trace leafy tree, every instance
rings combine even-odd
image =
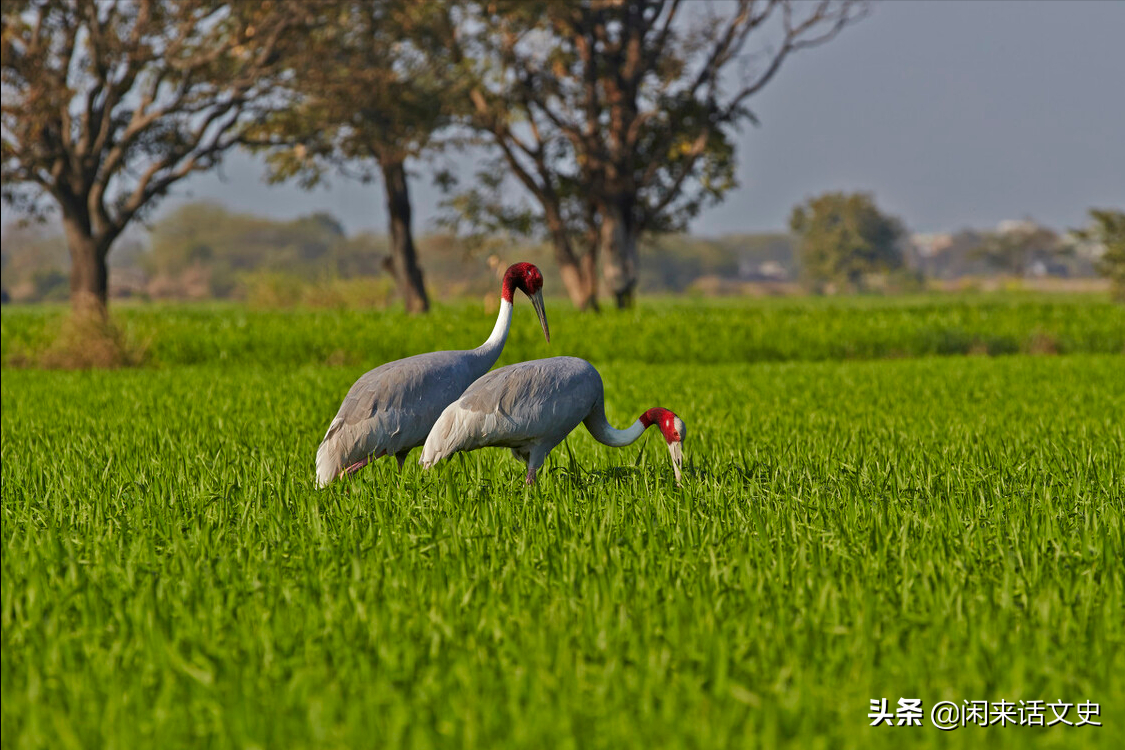
[[[984,234],[980,243],[973,251],[973,256],[982,259],[993,268],[1020,277],[1025,276],[1034,261],[1048,261],[1054,256],[1064,254],[1069,251],[1066,245],[1055,231],[1028,221],[1022,221],[1011,227]]]
[[[1085,229],[1076,231],[1075,235],[1080,239],[1099,244],[1105,249],[1097,263],[1098,271],[1112,282],[1114,297],[1121,301],[1125,301],[1125,211],[1110,209],[1090,209],[1090,225]]]
[[[407,311],[421,313],[430,308],[415,245],[406,163],[434,146],[434,134],[448,123],[459,102],[447,41],[453,34],[449,5],[418,0],[350,0],[323,5],[318,27],[301,46],[293,48],[289,63],[300,73],[286,81],[294,103],[267,120],[256,130],[262,144],[276,146],[268,157],[274,181],[297,177],[305,187],[315,186],[329,166],[365,182],[380,178],[385,188],[391,240],[390,271],[395,275]]]
[[[276,56],[305,10],[300,0],[275,0],[271,3],[219,3],[197,0],[16,0],[4,3],[2,19],[2,155],[3,199],[24,212],[43,213],[45,193],[60,211],[71,258],[70,290],[73,309],[104,314],[107,295],[107,256],[115,240],[136,217],[154,205],[178,181],[197,171],[209,169],[239,140],[242,125],[268,105],[278,70]]]
[[[899,243],[903,231],[902,222],[879,211],[872,196],[866,193],[829,192],[813,198],[794,208],[790,218],[790,229],[798,237],[801,271],[806,280],[819,290],[825,283],[833,283],[863,290],[865,277],[870,274],[892,271],[902,266],[903,258]]]
[[[864,13],[862,3],[829,0],[808,4],[777,0],[704,6],[693,24],[680,0],[597,0],[586,3],[500,1],[476,5],[472,26],[480,32],[464,42],[465,58],[476,61],[472,98],[475,125],[486,133],[512,172],[538,202],[572,299],[586,300],[596,293],[591,263],[581,264],[569,238],[576,229],[591,240],[587,255],[600,251],[604,259],[604,276],[620,307],[632,302],[638,278],[639,238],[645,233],[677,230],[734,186],[734,128],[753,117],[746,103],[768,84],[791,53],[825,42]]]

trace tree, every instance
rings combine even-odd
[[[476,125],[487,134],[512,171],[539,203],[565,279],[573,279],[572,299],[593,294],[593,282],[566,240],[575,223],[596,242],[586,253],[602,252],[605,279],[620,306],[631,305],[638,278],[638,241],[643,233],[679,230],[706,205],[718,201],[734,184],[733,133],[738,124],[753,119],[746,102],[768,84],[791,53],[826,42],[863,14],[865,6],[857,2],[826,0],[809,5],[781,0],[739,0],[731,5],[707,6],[700,24],[683,17],[681,0],[595,0],[589,3],[495,2],[477,8],[477,34],[468,57],[479,61],[472,97]],[[742,76],[732,69],[743,64]],[[754,51],[750,42],[763,41]]]
[[[1090,225],[1085,229],[1073,232],[1079,239],[1101,245],[1103,251],[1097,263],[1098,271],[1111,281],[1114,297],[1120,301],[1125,301],[1125,211],[1110,209],[1090,209]]]
[[[981,258],[992,267],[1019,277],[1025,276],[1034,261],[1048,261],[1053,257],[1067,252],[1068,248],[1055,231],[1030,221],[1020,221],[984,235],[979,245],[973,252],[974,257]]]
[[[42,199],[46,193],[60,212],[71,258],[70,290],[73,310],[104,315],[108,283],[107,256],[115,240],[133,220],[152,207],[175,183],[196,171],[210,169],[239,141],[242,125],[270,104],[269,93],[279,73],[277,54],[305,9],[299,0],[221,4],[199,0],[27,0],[4,3],[2,38],[2,155],[3,199],[20,210],[40,215],[48,208]]]
[[[288,61],[300,73],[286,82],[294,97],[292,106],[275,114],[256,130],[262,144],[275,147],[268,157],[274,181],[298,177],[306,188],[317,184],[327,166],[366,182],[380,178],[385,188],[391,240],[390,270],[396,278],[407,312],[422,313],[430,307],[415,246],[406,162],[433,147],[435,133],[448,124],[459,102],[447,41],[453,28],[449,5],[412,0],[352,0],[327,5],[317,29]]]
[[[794,208],[790,218],[790,230],[797,236],[802,276],[819,290],[828,282],[860,290],[864,288],[866,275],[894,270],[902,266],[903,262],[899,241],[903,233],[901,221],[880,212],[870,194],[830,192],[813,198]]]

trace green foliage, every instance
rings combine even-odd
[[[1019,277],[1025,276],[1034,261],[1047,263],[1057,256],[1066,254],[1069,250],[1058,234],[1048,228],[1040,226],[1030,221],[1024,221],[1008,229],[985,234],[975,251],[975,255],[983,259],[993,267]]]
[[[200,202],[184,205],[157,223],[152,231],[150,252],[143,262],[153,276],[178,277],[193,268],[205,270],[215,297],[228,296],[247,273],[263,270],[314,280],[342,276],[372,276],[380,274],[382,261],[386,254],[386,241],[369,233],[348,238],[340,224],[330,215],[321,213],[286,221],[277,221],[252,215],[233,213],[214,203]]]
[[[656,402],[676,409],[689,423],[685,488],[676,490],[658,437],[619,451],[596,444],[581,427],[550,459],[537,488],[524,488],[521,467],[504,450],[479,451],[424,475],[413,461],[402,475],[386,459],[324,492],[312,490],[312,460],[319,437],[358,368],[263,366],[223,362],[197,367],[86,373],[5,372],[1,414],[3,486],[0,578],[2,747],[317,747],[799,747],[884,748],[923,747],[1006,747],[1115,747],[1113,707],[1125,705],[1125,391],[1120,356],[1022,357],[700,366],[677,353],[656,364],[602,363],[612,420],[622,425]],[[1104,728],[870,729],[866,715],[871,697],[937,700],[1092,700],[1101,703]]]
[[[439,3],[422,3],[411,0],[370,0],[333,3],[318,7],[319,23],[297,44],[288,46],[285,64],[300,73],[289,77],[284,86],[290,105],[272,113],[250,129],[251,142],[269,149],[267,159],[274,182],[297,178],[304,187],[312,187],[320,181],[326,168],[331,165],[366,181],[379,178],[379,165],[402,161],[432,146],[432,137],[468,105],[455,89],[446,35],[450,30],[449,7]]]
[[[1097,267],[1100,273],[1111,280],[1116,298],[1125,302],[1125,212],[1119,210],[1101,209],[1090,209],[1091,225],[1086,229],[1075,233],[1081,239],[1101,245],[1104,249],[1098,261]]]
[[[831,283],[857,289],[864,288],[866,276],[888,272],[903,266],[903,260],[899,242],[904,232],[901,221],[884,214],[876,207],[872,194],[829,192],[813,198],[794,208],[790,218],[790,228],[799,237],[801,272],[816,288]]]

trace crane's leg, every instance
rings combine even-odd
[[[351,475],[355,473],[361,469],[369,463],[370,457],[364,459],[349,466],[345,469],[343,473],[347,475]]]
[[[351,465],[345,469],[343,473],[347,475],[352,475],[367,465],[371,460],[379,458],[387,454],[385,450],[384,450],[376,454],[371,455],[364,459]]]
[[[534,485],[536,481],[536,474],[538,469],[544,464],[547,453],[555,446],[551,445],[540,444],[532,447],[528,452],[528,460],[527,458],[528,469],[526,481],[527,485]]]
[[[395,457],[398,463],[399,471],[403,471],[405,463],[409,453],[409,449],[395,453]]]
[[[526,478],[526,484],[530,486],[535,484],[536,480],[536,472],[538,468],[542,463],[541,459],[537,465],[533,460],[533,457],[530,451],[513,447],[511,450],[512,455],[517,459],[525,463],[528,467]]]

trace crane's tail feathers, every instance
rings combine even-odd
[[[470,431],[455,402],[444,411],[432,428],[424,444],[420,462],[425,469],[432,468],[435,464],[461,450],[465,449],[467,441],[470,435]]]
[[[405,444],[399,430],[393,430],[377,419],[349,423],[337,416],[333,421],[318,448],[316,459],[317,487],[322,488],[346,472],[353,473],[371,460],[412,448],[410,444]]]
[[[317,489],[323,489],[339,475],[342,469],[338,457],[333,455],[332,447],[326,439],[318,448],[316,460],[316,483]]]
[[[318,489],[322,489],[343,473],[346,467],[354,462],[350,453],[355,452],[348,449],[349,437],[343,420],[338,417],[334,418],[317,450],[316,461],[316,485]]]
[[[432,443],[428,440],[423,449],[419,462],[425,470],[431,469],[435,464],[453,454],[456,451],[447,451],[440,447],[436,443]]]

